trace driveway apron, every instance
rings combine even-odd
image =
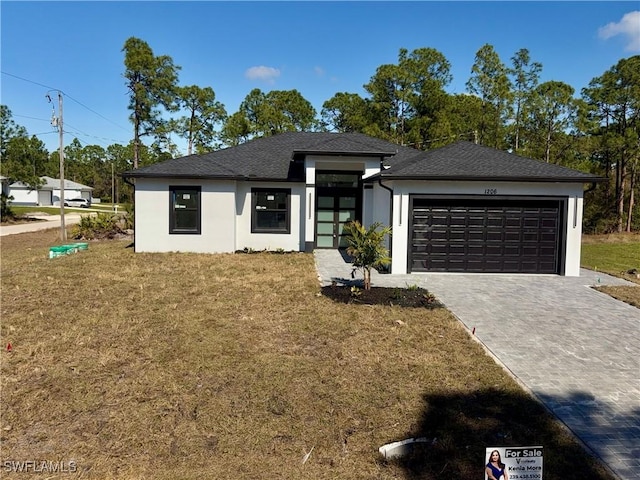
[[[429,289],[466,326],[497,360],[552,412],[597,456],[621,479],[640,479],[640,309],[614,299],[592,288],[598,285],[634,285],[621,279],[583,269],[579,278],[550,275],[449,274],[380,275],[374,272],[372,286],[401,287],[416,285]],[[337,251],[317,250],[315,256],[320,281],[323,285],[352,282],[350,264]]]

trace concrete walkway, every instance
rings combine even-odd
[[[37,221],[13,225],[0,226],[0,236],[3,236],[49,229],[54,228],[60,228],[61,223],[61,219],[60,215],[32,215],[32,218],[36,218],[41,221]],[[65,215],[65,226],[80,223],[81,214],[79,213],[69,213]]]
[[[457,274],[372,275],[372,286],[399,287],[417,285],[426,288],[448,307],[469,330],[475,329],[475,335],[498,361],[569,428],[573,433],[622,480],[640,479],[640,310],[589,287],[596,285],[634,285],[624,280],[583,269],[580,277],[564,277],[552,275],[511,275]],[[335,250],[317,250],[314,255],[321,284],[351,283],[352,266]],[[359,272],[355,279],[363,279]]]

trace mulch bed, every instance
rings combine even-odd
[[[433,294],[422,288],[395,288],[373,287],[369,290],[364,290],[356,287],[337,285],[322,287],[322,294],[336,302],[348,304],[379,305],[390,305],[413,308],[437,308],[442,307]]]

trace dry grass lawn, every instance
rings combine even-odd
[[[140,479],[419,479],[478,479],[482,474],[486,446],[545,446],[545,480],[612,479],[573,439],[494,362],[446,310],[338,304],[321,295],[311,256],[305,254],[209,255],[185,254],[135,254],[127,241],[90,242],[89,250],[49,261],[48,248],[56,243],[56,230],[2,237],[1,371],[0,468],[8,461],[76,461],[77,473],[51,474],[37,478]],[[377,451],[382,444],[412,436],[426,436],[434,442],[419,458],[397,463],[380,460]],[[26,478],[26,474],[10,474],[3,468],[2,478]]]
[[[640,284],[640,233],[626,234],[588,235],[583,236],[582,255],[582,265],[587,268],[600,271]],[[597,289],[615,298],[640,308],[640,287],[628,286],[604,286]]]

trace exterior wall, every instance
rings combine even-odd
[[[236,214],[235,195],[236,185],[234,181],[157,179],[137,179],[135,191],[136,208],[135,217],[135,248],[137,252],[170,252],[175,251],[208,253],[235,252],[236,226]],[[169,214],[170,202],[169,185],[201,186],[201,234],[169,234]]]
[[[46,189],[42,190],[28,190],[28,188],[22,187],[14,188],[10,189],[9,194],[14,197],[13,204],[18,205],[36,205],[40,206],[51,205],[59,205],[60,197],[60,189],[54,189],[51,196],[51,190]],[[74,190],[65,190],[65,201],[74,198],[90,198],[91,196],[90,191]],[[52,199],[50,200],[52,201],[42,202],[42,198]],[[49,192],[44,195],[39,195],[40,192]]]
[[[235,210],[236,214],[236,235],[235,250],[240,250],[247,248],[258,250],[270,250],[283,249],[287,251],[304,251],[305,221],[305,188],[303,184],[296,183],[254,182],[238,182],[237,189]],[[262,233],[251,233],[252,205],[251,188],[286,188],[291,190],[290,203],[290,233],[286,234]]]
[[[16,182],[10,185],[3,181],[3,189],[7,188],[7,194],[14,197],[13,204],[18,205],[32,205],[36,206],[59,205],[60,197],[60,181],[49,177],[44,176],[39,178],[45,182],[37,191],[28,189],[30,188],[21,182]],[[85,198],[91,201],[92,192],[93,188],[73,182],[65,180],[64,191],[64,196],[65,200],[76,198]]]
[[[583,184],[547,183],[485,182],[457,182],[397,181],[385,183],[393,188],[393,210],[392,267],[391,274],[403,274],[407,273],[410,210],[409,195],[414,194],[447,195],[472,195],[485,196],[488,191],[498,196],[543,196],[568,198],[566,203],[567,209],[562,213],[566,221],[566,229],[562,233],[564,240],[564,251],[560,251],[564,261],[566,276],[580,276],[580,260],[582,225],[583,199]]]
[[[12,205],[38,205],[38,192],[35,190],[29,190],[25,188],[14,188],[9,189],[9,195],[15,197],[12,201]]]
[[[67,200],[78,198],[84,198],[91,199],[91,194],[88,190],[84,195],[82,190],[70,190],[65,188],[64,193],[64,199]],[[52,197],[54,205],[59,205],[60,199],[60,189],[53,189],[53,197]]]

